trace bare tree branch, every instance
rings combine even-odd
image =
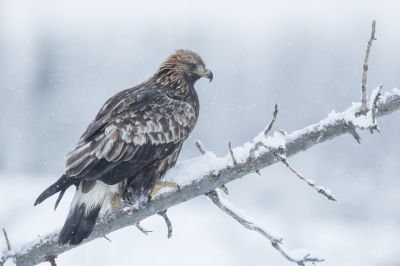
[[[215,205],[224,212],[233,218],[246,228],[259,233],[271,241],[271,243],[286,259],[299,265],[304,265],[305,262],[322,262],[325,260],[321,258],[321,255],[315,252],[303,251],[307,253],[300,259],[294,258],[288,250],[282,245],[283,237],[279,233],[268,231],[259,226],[256,222],[252,219],[248,217],[243,217],[243,215],[238,214],[238,210],[236,210],[232,204],[231,204],[225,199],[220,198],[217,191],[213,190],[205,194],[209,198],[210,198]]]
[[[7,245],[8,251],[11,251],[11,246],[10,242],[8,238],[8,236],[5,229],[3,228],[2,227],[4,238],[5,236],[5,240]],[[10,256],[6,254],[2,254],[4,255],[0,258],[0,266],[4,265],[3,264]]]
[[[273,116],[269,124],[264,131],[264,136],[268,136],[267,135],[271,129],[273,125],[276,120],[276,119],[278,112],[278,104],[277,102],[274,106],[274,109]],[[263,143],[259,142],[260,143],[256,143],[254,147],[250,150],[250,157],[254,159],[255,157],[255,151],[259,149],[262,145],[263,147]],[[256,173],[260,175],[261,175],[258,169],[256,172]],[[283,132],[282,130],[281,132]]]
[[[218,188],[222,190],[220,191],[223,191],[226,195],[230,195],[229,194],[228,188],[224,185],[222,185]]]
[[[274,107],[274,110],[272,119],[269,124],[264,131],[264,135],[267,135],[268,133],[271,129],[273,125],[276,120],[276,119],[278,112],[278,103],[276,103]]]
[[[53,256],[49,255],[50,256],[45,256],[43,260],[43,262],[48,262],[52,265],[50,266],[57,266],[56,261],[55,263],[55,258],[56,260],[57,256]]]
[[[360,145],[361,143],[362,138],[359,135],[356,130],[356,127],[352,124],[354,123],[349,122],[348,125],[345,125],[349,128],[349,132]]]
[[[357,115],[364,115],[366,114],[368,110],[367,103],[366,88],[367,90],[367,78],[368,64],[370,49],[372,47],[372,43],[375,39],[376,41],[375,35],[375,31],[376,21],[374,20],[372,24],[371,35],[371,36],[367,44],[367,46],[365,54],[363,69],[362,82],[362,105],[360,111]]]
[[[168,230],[168,239],[172,237],[172,226],[171,222],[168,217],[166,213],[167,211],[167,209],[164,209],[166,210],[156,213],[159,215],[163,217],[166,223]]]
[[[205,154],[207,152],[202,144],[198,139],[197,141],[196,139],[195,144],[199,150],[200,150],[201,154]]]
[[[372,115],[373,124],[374,123],[376,123],[376,117],[377,107],[377,103],[381,95],[381,93],[382,85],[380,85],[377,93],[376,94],[375,98],[374,96],[373,105],[371,109]]]
[[[285,155],[274,152],[275,156],[285,165],[295,174],[302,180],[306,182],[307,182],[307,184],[314,188],[320,193],[326,196],[329,200],[338,201],[335,197],[331,195],[330,190],[326,190],[322,187],[317,187],[315,186],[313,181],[305,179],[304,177],[293,168],[291,166],[287,161]],[[272,119],[268,126],[264,132],[265,137],[271,129],[273,124],[276,120],[277,115],[278,111],[278,105],[276,102]],[[250,153],[250,157],[254,159],[254,154],[255,150],[251,148]],[[263,144],[262,144],[264,147],[273,151],[276,150],[268,147]],[[256,145],[258,149],[259,145],[260,146],[258,142]],[[285,153],[285,152],[284,148],[280,149]],[[353,133],[358,135],[355,130]],[[378,95],[375,99],[376,100],[378,99]],[[259,171],[255,172],[259,174],[260,175]],[[375,121],[373,118],[373,123],[375,123]],[[375,100],[373,104],[376,104]]]
[[[217,207],[227,214],[232,217],[246,228],[255,231],[259,233],[271,241],[271,243],[275,249],[277,249],[286,259],[299,265],[304,265],[304,262],[320,262],[325,261],[320,254],[312,254],[318,257],[310,256],[309,251],[303,251],[307,253],[301,259],[297,259],[293,258],[287,250],[282,244],[283,238],[279,233],[273,233],[275,237],[273,236],[264,229],[257,225],[257,223],[253,221],[251,223],[250,219],[238,214],[238,211],[234,208],[232,204],[225,200],[225,204],[223,204],[219,195],[216,190],[212,190],[205,194]],[[277,109],[277,105],[275,105],[275,110],[273,119],[276,120]],[[271,122],[269,127],[268,125],[268,131],[265,131],[265,136],[272,127]],[[202,144],[201,146],[201,150],[198,144],[199,151],[205,150]],[[218,188],[225,187],[225,185],[223,185]],[[231,146],[229,151],[232,152]],[[230,204],[230,207],[226,206]],[[224,193],[228,194],[227,192]]]
[[[316,189],[318,193],[320,193],[327,197],[330,200],[334,201],[338,201],[339,200],[334,197],[336,196],[331,195],[330,190],[326,190],[322,187],[316,187],[313,181],[312,180],[308,180],[303,177],[302,174],[299,173],[293,168],[291,166],[287,161],[284,155],[281,155],[277,153],[275,153],[275,156],[285,165],[295,174],[302,180],[306,182],[308,185]]]
[[[231,205],[230,208],[222,203],[217,191],[213,190],[209,192],[205,194],[217,207],[243,225],[247,229],[255,231],[259,233],[265,237],[273,243],[282,243],[283,239],[284,238],[278,234],[280,233],[273,233],[267,232],[258,226],[253,222],[246,220],[246,218],[241,215],[237,214],[233,209]],[[278,235],[278,238],[273,236],[274,235]],[[229,202],[225,199],[224,200],[225,202]]]
[[[313,262],[315,265],[315,262],[323,262],[324,260],[320,254],[313,252],[303,251],[304,257],[297,259],[292,257],[288,251],[282,244],[283,238],[279,233],[268,231],[262,228],[255,222],[250,220],[252,218],[246,217],[245,218],[243,214],[239,216],[238,212],[231,203],[226,200],[224,205],[216,189],[211,191],[205,194],[218,208],[233,218],[246,228],[259,233],[271,241],[272,246],[279,251],[282,255],[284,257],[291,262],[295,262],[299,265],[304,265],[304,262]],[[275,104],[274,121],[276,120],[277,108]],[[271,122],[268,131],[265,131],[265,136],[272,127]],[[229,151],[232,151],[231,147]],[[272,236],[273,233],[276,236]],[[314,253],[311,257],[311,253]]]
[[[112,242],[106,235],[104,237],[107,241]]]
[[[229,149],[232,160],[235,167],[237,166],[237,162],[236,160],[233,152],[232,149],[231,141],[229,141],[228,144]]]
[[[3,234],[5,238],[7,245],[8,250],[10,251],[11,249],[11,245],[9,240],[8,237],[6,230],[3,228],[2,227],[3,233]]]
[[[142,227],[141,227],[140,223],[138,223],[135,225],[143,234],[148,235],[148,233],[152,232],[153,231],[149,231],[145,229]]]

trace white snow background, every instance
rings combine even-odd
[[[64,167],[64,156],[76,143],[105,100],[119,91],[138,84],[153,74],[161,62],[177,48],[187,48],[198,52],[215,75],[213,82],[199,81],[196,86],[200,99],[201,115],[192,136],[188,139],[180,157],[181,162],[200,155],[193,142],[199,138],[206,148],[220,158],[228,154],[228,139],[235,147],[252,141],[270,120],[274,103],[279,101],[279,114],[271,133],[283,129],[289,133],[305,127],[352,106],[352,102],[360,101],[362,65],[373,18],[377,21],[376,38],[371,49],[368,77],[368,96],[378,85],[383,84],[383,93],[400,87],[400,3],[396,1],[287,1],[161,1],[149,2],[117,1],[70,1],[62,3],[51,1],[34,2],[9,0],[0,2],[0,226],[6,229],[14,248],[63,226],[74,189],[67,191],[57,211],[53,211],[55,196],[33,208],[36,197],[62,174]],[[340,202],[329,201],[295,176],[282,164],[276,164],[261,171],[262,176],[252,174],[228,184],[230,195],[224,197],[268,229],[285,235],[284,244],[289,249],[307,248],[324,254],[326,261],[319,265],[400,265],[400,221],[399,200],[400,112],[377,119],[382,133],[359,132],[363,140],[360,145],[349,135],[316,146],[288,160],[293,167],[318,185],[331,189]],[[143,221],[141,226],[154,232],[146,236],[133,227],[122,229],[107,236],[113,241],[99,239],[63,254],[56,260],[58,265],[294,265],[283,258],[263,236],[247,230],[218,209],[204,196],[169,209],[168,213],[173,225],[173,237],[167,240],[167,229],[161,216],[153,216]],[[0,252],[6,248],[4,238],[0,233]]]

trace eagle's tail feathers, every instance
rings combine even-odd
[[[62,246],[66,244],[73,245],[78,245],[85,239],[89,237],[96,223],[96,222],[101,210],[103,213],[111,202],[112,195],[118,190],[118,184],[114,185],[108,185],[100,181],[95,181],[95,185],[88,191],[85,191],[82,187],[83,182],[81,182],[76,192],[73,200],[71,204],[70,211],[59,236],[59,245]]]
[[[54,210],[54,212],[57,208],[59,203],[64,195],[64,194],[67,189],[68,188],[64,188],[59,194],[59,195],[55,203]]]
[[[66,244],[73,245],[79,245],[84,239],[88,238],[92,231],[95,225],[96,221],[101,209],[101,205],[91,206],[87,206],[84,204],[80,204],[71,209],[63,228],[60,234],[59,241],[59,245],[62,246]]]
[[[68,189],[70,186],[81,181],[78,179],[73,177],[69,177],[67,174],[63,174],[54,184],[49,187],[43,192],[41,194],[36,200],[34,206],[38,205],[46,199],[60,191]],[[63,195],[60,195],[58,200],[57,201],[56,206],[57,206]]]

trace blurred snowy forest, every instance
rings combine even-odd
[[[64,169],[64,155],[72,148],[104,102],[115,93],[138,84],[152,75],[163,60],[177,48],[187,48],[199,53],[215,75],[212,84],[203,79],[196,84],[201,106],[199,121],[181,154],[180,161],[200,155],[193,141],[199,138],[207,149],[220,156],[228,154],[227,141],[231,141],[234,147],[252,140],[269,122],[274,102],[280,102],[280,113],[272,131],[280,129],[290,132],[320,121],[333,110],[342,111],[360,99],[362,65],[373,18],[377,21],[376,36],[370,55],[368,78],[368,96],[373,88],[383,83],[383,92],[400,86],[400,1],[186,1],[95,1],[40,1],[0,1],[0,181],[0,227],[6,228],[13,245],[20,245],[62,226],[73,194],[72,189],[66,193],[57,212],[53,212],[55,197],[34,208],[34,200],[45,188],[62,174]],[[396,207],[399,200],[400,116],[398,112],[377,120],[382,133],[359,132],[363,140],[359,146],[349,134],[317,146],[292,158],[290,163],[304,175],[334,192],[340,203],[329,201],[305,185],[282,164],[276,164],[261,171],[262,176],[252,174],[228,184],[230,195],[225,197],[264,225],[285,234],[285,245],[290,249],[303,247],[323,253],[326,261],[319,265],[400,265],[400,212]],[[238,223],[220,211],[205,197],[199,197],[167,211],[174,227],[173,239],[167,239],[164,221],[159,216],[143,220],[142,226],[154,232],[146,236],[134,228],[126,228],[109,235],[112,242],[97,240],[61,255],[57,261],[58,265],[205,265],[291,265],[262,236],[246,230]],[[0,251],[6,248],[4,238],[0,235]]]

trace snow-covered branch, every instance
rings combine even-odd
[[[219,209],[233,218],[242,225],[249,230],[251,230],[259,233],[269,240],[274,248],[278,250],[286,259],[299,265],[304,266],[304,262],[323,262],[324,260],[322,255],[316,252],[303,249],[299,249],[290,251],[285,247],[283,245],[283,235],[277,232],[262,227],[253,219],[246,215],[246,213],[242,210],[236,209],[235,206],[228,201],[222,198],[218,190],[212,190],[205,194]],[[276,119],[278,110],[276,103],[273,118],[264,133],[264,135],[267,135]],[[206,150],[200,141],[196,140],[195,143],[198,148],[203,155],[206,154]],[[231,147],[231,143],[229,141],[229,150],[234,164],[235,166],[235,158]],[[227,192],[220,188],[221,190],[228,194]]]
[[[142,220],[159,212],[209,192],[227,183],[263,168],[267,167],[279,161],[274,153],[263,146],[285,149],[287,159],[316,145],[346,134],[353,134],[357,127],[368,128],[373,125],[371,110],[364,116],[354,116],[361,106],[361,103],[353,103],[352,107],[341,113],[331,112],[328,117],[315,124],[293,132],[287,135],[275,132],[273,137],[266,137],[262,130],[252,143],[246,143],[242,146],[233,149],[238,165],[234,167],[230,152],[224,158],[219,158],[210,152],[190,160],[179,163],[174,170],[166,178],[179,184],[181,189],[178,191],[166,188],[161,189],[154,201],[149,201],[140,208],[133,211],[126,207],[121,209],[117,214],[104,217],[97,224],[89,238],[85,240],[82,244],[86,243],[98,238],[102,238],[107,234],[125,227],[135,225]],[[77,246],[58,246],[58,240],[59,230],[40,237],[23,247],[14,249],[5,253],[2,259],[11,258],[20,266],[30,266],[43,262],[46,256],[57,256]],[[387,92],[380,97],[376,104],[377,109],[376,117],[387,115],[400,109],[400,90],[394,89],[391,93]],[[264,145],[254,151],[254,147],[260,142]],[[249,154],[253,148],[254,157]]]

